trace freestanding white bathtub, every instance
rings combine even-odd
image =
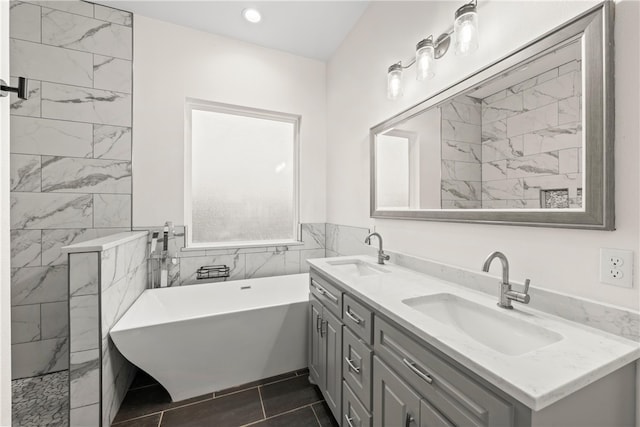
[[[147,290],[141,295],[110,331],[111,338],[121,353],[130,361],[151,375],[167,389],[174,402],[306,367],[307,355],[308,274],[293,275]]]

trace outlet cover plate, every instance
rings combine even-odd
[[[633,287],[633,251],[627,250],[604,248],[600,248],[600,282],[616,286],[631,288]],[[622,275],[617,279],[615,275]],[[623,262],[619,266],[619,260]]]

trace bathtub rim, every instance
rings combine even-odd
[[[147,329],[153,327],[164,325],[175,324],[226,315],[234,314],[246,311],[262,310],[272,308],[277,308],[294,304],[304,303],[308,305],[308,292],[305,293],[304,299],[268,305],[261,305],[242,310],[219,311],[213,314],[204,314],[186,318],[165,320],[153,323],[147,323],[142,325],[124,328],[120,325],[127,314],[135,305],[147,292],[160,291],[167,289],[180,289],[182,286],[147,289],[133,302],[131,306],[113,326],[109,331],[109,336],[114,332],[119,333],[125,331]],[[277,277],[282,276],[270,276],[263,278],[257,278],[229,281],[224,283],[229,283]],[[201,283],[200,285],[210,285],[217,284],[218,282]],[[299,273],[295,275],[305,275],[309,276],[309,273]],[[284,276],[295,276],[293,275],[281,275]],[[184,285],[188,287],[193,285]]]

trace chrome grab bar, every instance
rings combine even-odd
[[[350,311],[350,308],[347,308],[345,312],[346,315],[353,321],[357,324],[359,324],[364,320],[358,316]]]
[[[356,427],[352,424],[353,418],[350,418],[346,413],[345,415],[345,419],[348,425],[348,427]]]
[[[405,358],[403,358],[403,363],[412,371],[422,379],[429,384],[432,384],[433,380],[429,375],[422,372],[415,364],[415,363]]]
[[[348,365],[349,369],[354,371],[355,373],[359,374],[360,372],[360,368],[359,368],[353,364],[353,361],[347,357],[345,357],[345,360]]]

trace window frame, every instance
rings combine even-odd
[[[301,245],[300,204],[300,129],[301,119],[300,115],[229,104],[192,98],[186,98],[185,103],[184,167],[184,190],[185,248],[187,250],[242,248]],[[292,232],[293,240],[282,239],[272,240],[260,240],[213,242],[193,242],[192,209],[192,110],[205,111],[264,119],[289,123],[293,125],[293,211]]]

